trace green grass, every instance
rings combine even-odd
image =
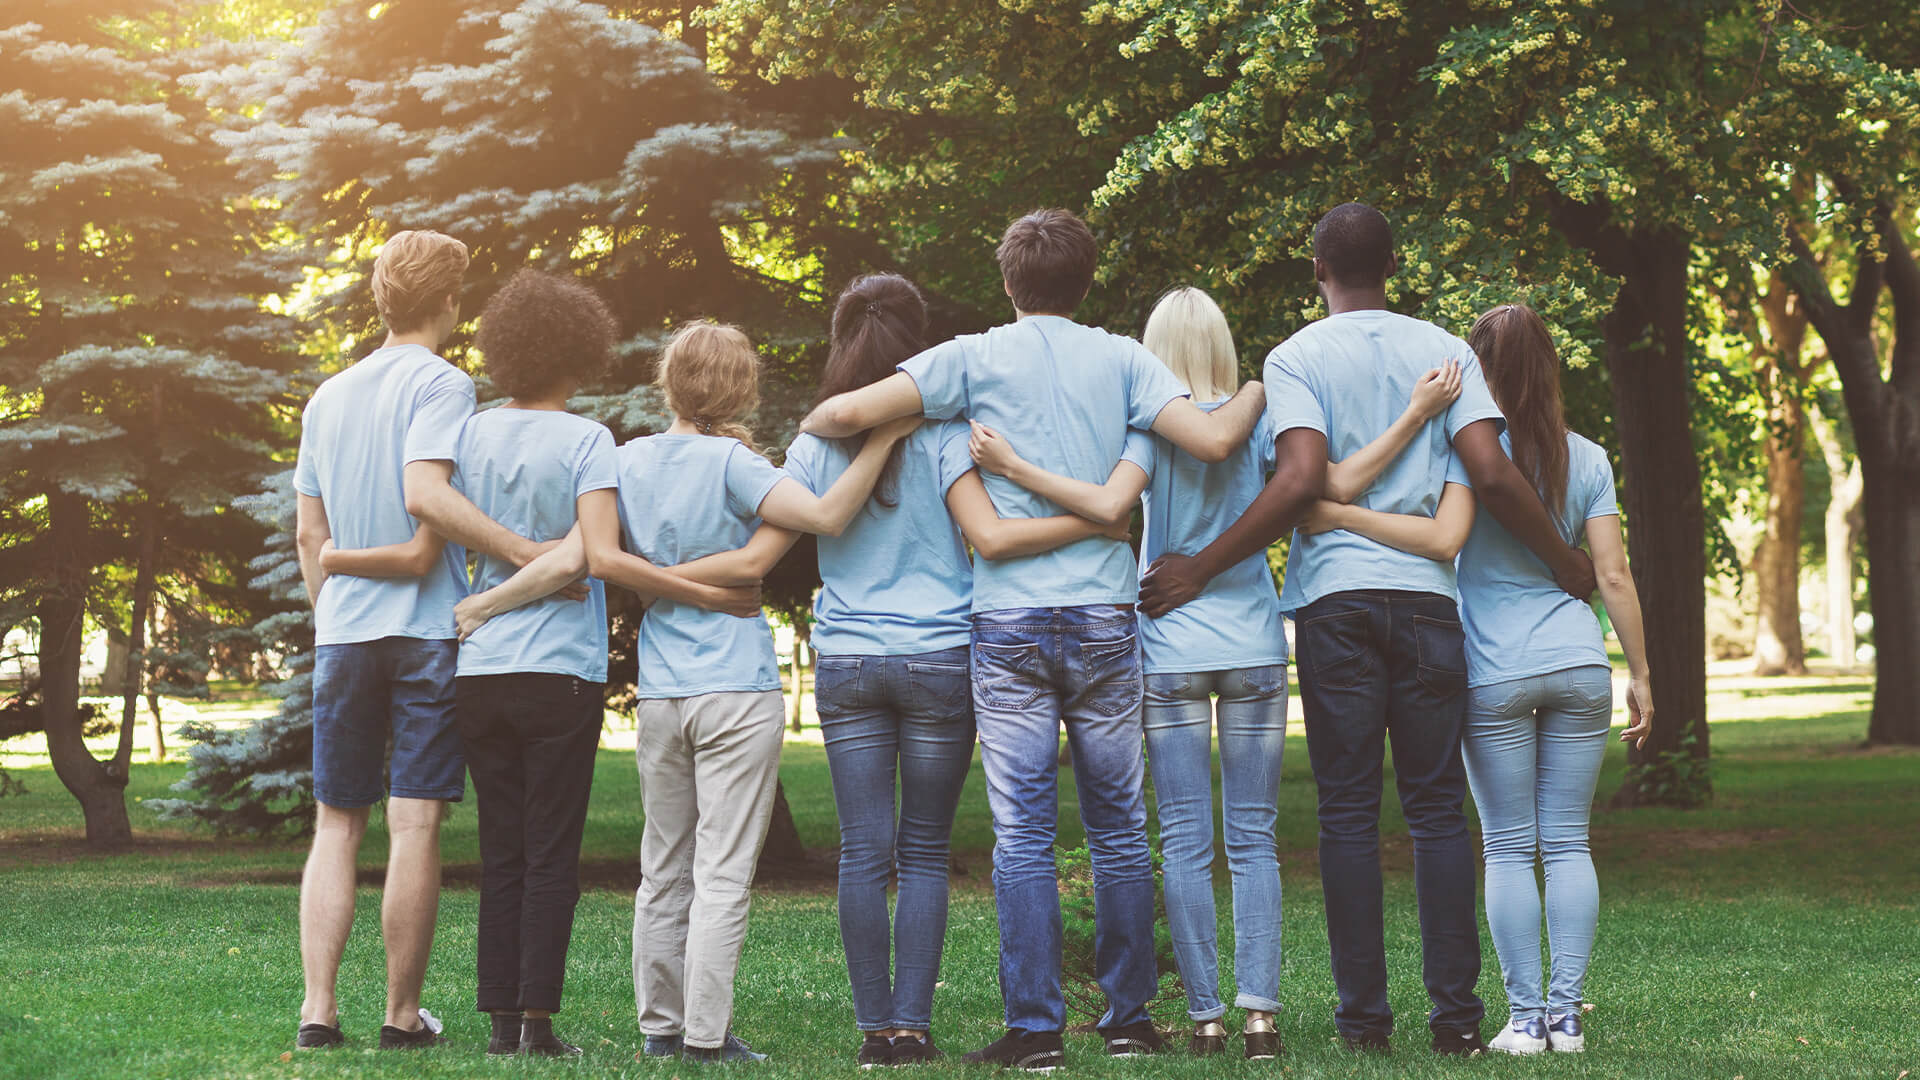
[[[1915,956],[1920,806],[1911,793],[1920,754],[1860,751],[1870,684],[1858,680],[1716,680],[1712,697],[1716,800],[1706,811],[1597,812],[1594,837],[1603,895],[1601,934],[1588,984],[1590,1052],[1579,1060],[1443,1062],[1426,1053],[1410,848],[1389,798],[1386,850],[1392,1000],[1401,1027],[1393,1059],[1354,1059],[1334,1046],[1324,924],[1314,854],[1313,791],[1302,738],[1290,737],[1279,813],[1286,915],[1281,1028],[1289,1053],[1274,1069],[1294,1077],[1572,1076],[1886,1078],[1920,1066],[1910,1018],[1920,987]],[[45,767],[16,768],[31,793],[0,802],[0,908],[10,916],[0,939],[0,1077],[256,1077],[568,1075],[688,1076],[686,1067],[637,1061],[628,951],[640,798],[630,753],[603,750],[597,772],[585,853],[597,884],[580,903],[560,1031],[587,1047],[587,1060],[571,1065],[484,1060],[485,1020],[472,1012],[475,892],[457,883],[446,891],[425,1001],[450,1022],[451,1048],[400,1058],[354,1049],[284,1061],[300,992],[294,880],[303,851],[157,828],[136,804],[144,847],[112,858],[76,854],[77,810]],[[830,886],[769,882],[759,890],[740,976],[735,1026],[776,1061],[768,1076],[813,1076],[851,1072],[851,1011]],[[937,1037],[950,1050],[964,1050],[997,1034],[996,942],[984,793],[977,771],[966,787],[955,838],[961,865],[936,1011]],[[383,1004],[376,889],[364,889],[341,980],[346,1025],[358,1048],[371,1043]],[[804,841],[830,848],[835,826],[823,752],[812,740],[790,743],[781,771]],[[1069,1040],[1074,1075],[1175,1077],[1264,1072],[1236,1060],[1108,1063],[1090,1035]],[[471,804],[458,808],[445,833],[446,859],[460,876],[478,859]],[[182,773],[178,765],[136,765],[131,795],[151,799]],[[1489,1002],[1488,1034],[1505,1016],[1490,942],[1479,991]],[[1063,785],[1063,840],[1077,841],[1071,783]],[[1602,780],[1602,798],[1618,785],[1624,761],[1616,745]],[[362,865],[377,866],[386,842],[376,820]],[[1230,926],[1229,893],[1221,889],[1222,927]]]

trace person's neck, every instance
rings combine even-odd
[[[536,411],[553,411],[562,412],[566,411],[570,394],[559,394],[558,396],[532,397],[514,397],[500,407]]]
[[[1378,287],[1354,288],[1339,286],[1328,286],[1323,289],[1323,295],[1330,316],[1351,312],[1375,310],[1385,311],[1390,310],[1384,285]]]
[[[437,327],[428,327],[404,333],[389,332],[382,348],[390,348],[411,345],[417,345],[437,353],[444,340],[444,335],[440,334]]]
[[[1034,317],[1056,317],[1070,320],[1074,317],[1068,312],[1022,311],[1016,308],[1016,321]]]
[[[692,422],[676,415],[666,433],[678,435],[697,435],[703,433]]]

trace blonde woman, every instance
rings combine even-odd
[[[1273,1018],[1279,1007],[1281,889],[1275,840],[1276,808],[1286,724],[1287,650],[1273,580],[1262,551],[1214,578],[1194,600],[1158,618],[1139,618],[1145,678],[1145,736],[1160,820],[1168,920],[1195,1030],[1188,1046],[1197,1056],[1222,1052],[1228,1040],[1219,985],[1212,866],[1214,859],[1212,768],[1214,725],[1218,725],[1225,843],[1233,884],[1236,1006],[1247,1011],[1243,1049],[1247,1059],[1275,1058],[1282,1048]],[[1274,463],[1275,433],[1263,422],[1250,440],[1219,463],[1203,462],[1159,437],[1135,435],[1126,460],[1141,464],[1140,482],[1129,491],[1117,479],[1097,488],[1034,470],[993,432],[977,426],[973,445],[981,465],[1080,514],[1104,520],[1130,513],[1133,497],[1145,504],[1142,566],[1169,552],[1194,552],[1207,545],[1254,501]],[[1148,318],[1143,343],[1188,387],[1198,408],[1212,412],[1228,399],[1237,381],[1238,358],[1227,322],[1216,302],[1200,289],[1182,287],[1165,294]],[[1448,365],[1423,378],[1401,423],[1348,460],[1328,467],[1330,490],[1363,489],[1421,425],[1458,396],[1458,370]]]
[[[748,916],[749,889],[772,809],[783,730],[780,678],[769,629],[757,612],[747,619],[662,598],[649,611],[639,628],[636,722],[645,817],[633,944],[637,1011],[648,1054],[700,1061],[765,1060],[729,1032],[735,974]],[[877,428],[835,484],[818,497],[760,456],[742,419],[758,405],[758,359],[747,336],[731,326],[692,323],[675,333],[664,351],[656,381],[674,418],[665,433],[630,440],[616,452],[618,492],[594,492],[580,501],[580,526],[592,576],[617,584],[651,577],[651,566],[698,561],[697,572],[726,585],[755,584],[803,531],[837,536],[867,501],[894,444],[918,425],[918,417]]]

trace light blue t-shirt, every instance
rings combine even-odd
[[[758,507],[785,474],[736,439],[693,434],[660,434],[631,440],[617,450],[620,515],[627,549],[660,566],[671,566],[743,546],[759,526]],[[711,693],[779,690],[781,686],[770,630],[763,615],[743,618],[661,599],[648,610],[639,629],[637,696],[644,699],[682,698]]]
[[[1465,636],[1469,688],[1584,666],[1610,664],[1598,620],[1589,604],[1566,593],[1556,583],[1550,568],[1487,513],[1478,516],[1457,560],[1461,613]],[[1564,503],[1552,517],[1564,540],[1575,546],[1583,540],[1587,519],[1619,515],[1612,468],[1603,448],[1569,431],[1568,481]],[[1449,475],[1449,482],[1469,483],[1458,467]],[[1503,433],[1501,445],[1511,456],[1511,440]]]
[[[1311,428],[1327,436],[1330,460],[1342,461],[1380,436],[1405,411],[1419,378],[1451,357],[1461,363],[1462,391],[1448,411],[1431,420],[1353,505],[1389,513],[1433,516],[1441,497],[1452,457],[1451,440],[1464,428],[1483,419],[1505,423],[1488,390],[1476,356],[1465,342],[1431,323],[1383,310],[1339,313],[1310,324],[1271,351],[1264,366],[1268,422],[1275,437],[1294,428]],[[1453,565],[1400,551],[1344,529],[1311,535],[1294,532],[1280,605],[1289,615],[1327,595],[1350,590],[1400,590],[1431,593],[1458,600]]]
[[[474,409],[472,379],[423,346],[405,345],[380,349],[325,381],[304,410],[294,484],[298,493],[323,499],[334,546],[355,549],[403,543],[411,539],[419,525],[406,509],[403,480],[404,467],[413,461],[454,460],[462,427]],[[395,636],[438,641],[458,636],[452,608],[467,592],[464,549],[447,543],[432,573],[419,578],[328,577],[317,597],[314,616],[316,645],[355,643]]]
[[[924,424],[897,445],[897,472],[876,492],[839,537],[820,536],[817,544],[822,587],[814,606],[816,623],[811,644],[823,655],[913,655],[969,645],[972,573],[964,541],[944,502],[949,487],[974,466],[968,453],[969,427],[962,421]],[[823,495],[846,471],[852,459],[839,441],[801,434],[786,451],[785,472],[817,495]],[[893,506],[884,505],[881,496],[896,500]]]
[[[589,491],[617,488],[612,434],[601,424],[565,412],[496,407],[476,414],[465,425],[457,452],[455,484],[481,511],[506,528],[537,543],[564,538],[576,522],[576,499]],[[581,602],[555,594],[498,615],[461,643],[456,672],[461,676],[524,673],[562,674],[593,682],[606,681],[608,636],[605,588],[599,580],[589,580],[590,598]],[[518,568],[488,556],[480,557],[472,586],[476,592],[492,588],[509,579]]]
[[[998,431],[1029,462],[1053,473],[1096,484],[1104,483],[1122,456],[1129,427],[1148,431],[1167,402],[1189,395],[1185,386],[1152,354],[1135,340],[1044,314],[958,338],[921,353],[899,366],[914,379],[922,398],[924,416],[935,419],[970,418]],[[982,559],[975,565],[973,611],[980,612],[1020,608],[1134,603],[1138,597],[1137,567],[1129,544],[1098,535],[1040,554],[997,561]],[[1061,507],[995,474],[982,472],[985,487],[1002,518],[1042,518],[1066,513]]]
[[[1287,652],[1279,602],[1263,549],[1217,576],[1191,601],[1158,618],[1139,616],[1145,673],[1151,674],[1217,671],[1287,663]],[[1275,436],[1264,416],[1248,443],[1219,464],[1204,463],[1160,436],[1150,436],[1149,482],[1142,496],[1145,518],[1141,562],[1147,566],[1166,552],[1194,555],[1236,522],[1261,491],[1273,466]],[[1224,400],[1198,406],[1209,412],[1224,404]]]

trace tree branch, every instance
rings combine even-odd
[[[1875,209],[1874,219],[1886,256],[1883,266],[1886,286],[1892,297],[1894,310],[1894,345],[1892,359],[1892,380],[1896,385],[1905,383],[1916,374],[1916,367],[1920,365],[1920,268],[1910,247],[1888,208],[1883,204]]]

